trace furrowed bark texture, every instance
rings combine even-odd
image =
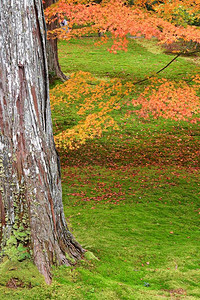
[[[47,58],[48,66],[49,73],[51,77],[57,77],[61,79],[62,81],[66,81],[68,78],[61,70],[58,59],[58,52],[57,39],[48,39],[46,45]],[[44,6],[44,10],[45,9],[53,4],[57,2],[57,0],[45,0]],[[47,30],[53,30],[57,27],[56,26],[55,22],[52,23],[47,25]]]
[[[0,248],[2,253],[15,231],[19,229],[27,233],[28,237],[23,243],[26,247],[31,249],[35,263],[40,271],[45,277],[47,283],[51,282],[50,266],[54,263],[63,264],[70,264],[65,255],[66,251],[72,258],[79,259],[84,250],[74,239],[67,227],[63,210],[59,159],[55,148],[53,139],[48,87],[48,75],[46,55],[45,26],[42,4],[42,0],[0,0],[0,225]]]

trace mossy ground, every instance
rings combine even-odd
[[[53,267],[53,284],[47,287],[31,262],[26,261],[19,263],[5,262],[0,268],[0,299],[85,299],[104,300],[131,299],[136,300],[184,299],[188,300],[199,299],[200,295],[199,280],[200,276],[199,267],[199,208],[200,192],[199,157],[200,145],[199,124],[159,120],[143,121],[136,118],[124,116],[127,108],[123,107],[121,111],[116,111],[115,117],[120,127],[119,131],[105,133],[101,139],[89,141],[79,149],[61,153],[64,209],[70,229],[83,247],[93,253],[73,267]],[[59,43],[61,66],[66,73],[82,70],[88,71],[100,78],[121,77],[124,81],[141,79],[154,72],[170,61],[171,57],[157,49],[154,42],[137,42],[132,40],[128,52],[115,55],[106,52],[106,46],[94,47],[92,38]],[[198,66],[185,58],[180,58],[163,73],[163,77],[178,80],[198,71]],[[62,114],[60,121],[61,127],[68,117]],[[143,88],[142,84],[136,92]]]
[[[60,51],[59,60],[63,71],[68,74],[81,70],[83,71],[90,72],[97,77],[118,78],[135,81],[140,80],[150,75],[154,74],[172,60],[175,55],[165,55],[162,48],[158,46],[155,40],[131,39],[129,41],[128,52],[120,51],[116,54],[109,53],[107,50],[111,45],[111,41],[107,44],[99,46],[94,45],[98,40],[98,38],[93,37],[89,38],[82,38],[69,41],[60,41],[59,46]],[[188,63],[188,59],[180,56],[172,65],[158,76],[178,80],[196,72],[198,67],[191,63]],[[199,61],[199,57],[194,57],[193,60],[194,63]]]

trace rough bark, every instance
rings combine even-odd
[[[59,78],[63,81],[66,81],[68,78],[61,70],[58,59],[58,54],[57,39],[48,39],[46,45],[47,58],[49,74],[50,74],[50,77],[55,77]],[[45,9],[56,2],[58,1],[56,0],[45,0],[44,5],[44,9]],[[52,23],[47,25],[47,30],[54,30],[56,27],[56,23],[54,22]]]
[[[50,269],[52,264],[71,264],[64,253],[67,253],[71,258],[79,259],[83,253],[83,249],[74,239],[67,227],[63,210],[59,159],[54,145],[48,89],[48,72],[46,54],[45,24],[42,4],[42,0],[0,0],[0,245],[1,255],[6,254],[6,249],[11,246],[18,247],[22,244],[31,254],[39,270],[45,277],[47,283],[51,283],[51,274]]]

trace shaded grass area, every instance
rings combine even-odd
[[[126,124],[123,132],[120,130],[111,134],[113,135],[105,134],[101,140],[89,142],[76,151],[72,150],[62,154],[63,166],[65,162],[70,166],[79,165],[86,166],[95,164],[96,165],[106,165],[110,167],[116,164],[124,166],[155,166],[159,167],[164,166],[172,166],[176,167],[180,166],[188,168],[195,168],[199,169],[200,161],[200,138],[198,129],[198,125],[193,127],[193,131],[190,126],[189,126],[184,129],[174,124],[166,129],[166,128],[161,129],[161,124],[156,124],[159,126],[145,126],[142,122],[133,128],[132,128]],[[163,124],[163,128],[166,124],[166,120]]]
[[[112,300],[181,299],[191,300],[200,298],[199,279],[200,275],[199,268],[199,212],[200,188],[199,159],[200,145],[199,124],[161,120],[144,121],[126,113],[130,107],[123,105],[121,109],[116,111],[113,116],[119,124],[119,131],[106,131],[101,138],[90,141],[77,150],[61,152],[63,196],[64,209],[69,226],[74,235],[88,252],[87,258],[71,267],[53,267],[53,284],[47,287],[31,262],[5,262],[0,268],[0,299],[76,299]],[[119,77],[125,80],[141,78],[168,62],[169,58],[155,47],[154,42],[142,44],[131,41],[129,46],[135,46],[127,53],[120,53],[116,56],[106,52],[106,46],[96,48],[92,46],[93,40],[84,38],[68,43],[60,42],[60,59],[63,70],[68,73],[78,70],[90,71],[97,77]],[[185,77],[197,70],[195,65],[180,57],[177,63],[163,74],[167,78],[179,80],[183,73]],[[70,117],[63,107],[53,115],[55,130],[59,131],[74,125],[76,118],[72,107]],[[143,84],[134,92],[138,94],[143,88]]]

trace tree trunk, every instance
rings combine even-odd
[[[51,78],[57,77],[61,79],[62,81],[66,81],[68,78],[61,70],[58,59],[58,54],[57,39],[48,39],[46,45],[47,57],[49,74]],[[56,0],[45,0],[44,5],[44,9],[45,9],[54,3],[58,1]],[[47,25],[47,30],[54,30],[56,27],[56,23],[54,22],[52,23]]]
[[[46,56],[45,25],[42,4],[42,0],[0,0],[0,245],[1,255],[6,255],[12,259],[9,249],[16,249],[16,256],[20,258],[21,253],[30,253],[39,270],[45,277],[47,283],[51,283],[51,275],[50,268],[52,264],[70,264],[70,260],[66,258],[65,252],[72,258],[79,259],[83,253],[83,249],[74,239],[67,227],[63,210],[59,159],[54,145],[48,89],[48,72]]]
[[[50,78],[58,78],[62,80],[63,82],[67,80],[68,78],[61,70],[58,60],[58,54],[57,39],[49,39],[51,40],[47,40],[46,48],[48,65],[49,74]],[[54,29],[50,29],[51,27],[51,26],[47,26],[48,30],[52,30]],[[50,24],[53,25],[53,24],[54,23]]]

